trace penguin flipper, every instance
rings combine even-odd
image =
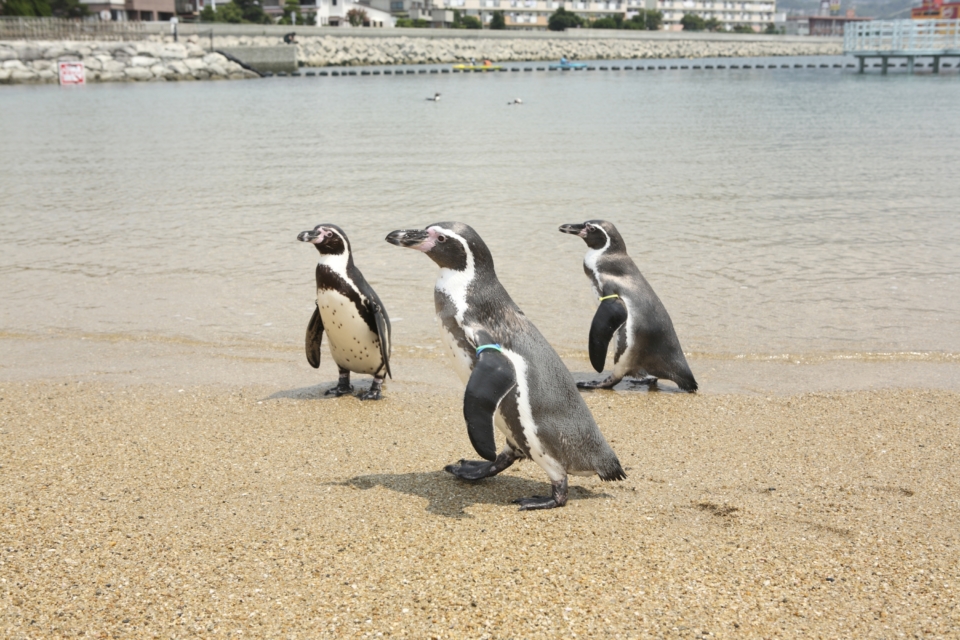
[[[381,358],[387,375],[392,378],[389,362],[390,348],[390,331],[382,307],[375,302],[371,301],[370,304],[374,315],[379,341]]]
[[[305,350],[308,363],[314,368],[319,368],[321,360],[321,344],[324,328],[318,305],[316,306],[307,328],[305,339]]]
[[[510,360],[500,352],[492,350],[483,350],[467,384],[464,399],[463,412],[471,443],[478,454],[487,460],[494,461],[497,455],[494,433],[494,416],[501,401],[516,385],[516,372]]]
[[[591,364],[598,373],[603,371],[609,343],[613,336],[628,318],[628,312],[619,298],[613,298],[602,301],[595,314],[589,333],[589,353]]]

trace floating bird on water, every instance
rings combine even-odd
[[[425,99],[428,101],[432,101],[436,102],[440,101],[440,95],[441,95],[438,91],[433,97],[429,97]]]
[[[522,104],[522,100],[520,98],[516,98],[512,101],[507,103],[507,105],[512,105],[516,104],[518,105]]]

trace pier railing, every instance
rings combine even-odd
[[[0,40],[136,40],[147,39],[151,34],[151,30],[146,23],[137,21],[121,22],[93,20],[76,20],[47,17],[0,17]]]
[[[906,56],[943,56],[960,55],[960,20],[906,20],[878,21],[849,22],[845,25],[844,40],[844,50],[846,54],[879,56],[884,55],[901,57]]]

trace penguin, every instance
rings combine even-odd
[[[444,468],[459,479],[474,481],[498,474],[519,459],[531,458],[547,473],[552,485],[551,495],[515,499],[521,510],[546,509],[565,506],[568,495],[568,474],[597,475],[605,481],[626,479],[620,462],[598,428],[571,375],[551,346],[514,302],[497,278],[491,253],[479,235],[470,227],[459,222],[440,222],[421,230],[396,230],[385,239],[392,244],[422,251],[441,268],[433,294],[442,337],[455,370],[466,386],[462,410],[471,444],[484,461],[461,460]],[[495,426],[505,437],[504,447],[497,453],[494,434]]]
[[[662,303],[626,251],[625,243],[614,225],[604,220],[591,220],[581,224],[564,224],[558,230],[583,238],[589,249],[584,259],[584,270],[600,300],[600,305],[593,319],[589,335],[589,352],[591,363],[597,372],[603,372],[609,344],[613,335],[617,336],[612,374],[604,380],[578,383],[578,387],[588,389],[611,389],[626,376],[647,376],[635,384],[655,385],[658,378],[670,379],[686,392],[696,392],[698,386],[685,358],[671,320]]]
[[[432,97],[425,98],[428,102],[429,101],[439,102],[441,94],[438,92]]]
[[[343,230],[332,224],[320,224],[311,230],[300,232],[297,240],[314,244],[320,255],[316,270],[317,295],[315,308],[306,331],[305,346],[307,360],[312,367],[318,368],[321,360],[321,341],[326,330],[331,354],[339,369],[339,380],[337,386],[325,392],[339,397],[353,391],[350,381],[350,372],[372,374],[374,378],[369,390],[359,396],[361,400],[379,400],[385,375],[392,377],[389,361],[391,346],[391,328],[389,318],[378,296],[354,264],[349,240]]]

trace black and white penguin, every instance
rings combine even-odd
[[[439,102],[441,94],[438,92],[436,92],[433,97],[429,97],[425,99],[429,101]]]
[[[305,343],[307,360],[311,366],[318,369],[321,359],[321,340],[326,330],[331,354],[339,369],[339,384],[325,393],[340,396],[351,393],[350,372],[374,375],[374,379],[368,391],[359,396],[363,400],[376,400],[381,398],[381,389],[385,374],[392,377],[389,361],[391,347],[389,318],[379,298],[354,264],[349,241],[342,229],[332,224],[320,224],[311,230],[300,232],[298,240],[314,244],[320,254],[316,270],[317,299],[315,309],[307,327]]]
[[[614,356],[614,370],[606,380],[577,383],[580,388],[612,388],[626,376],[645,376],[638,384],[655,384],[658,378],[672,380],[684,391],[695,392],[698,386],[685,358],[671,320],[662,303],[627,253],[623,239],[612,223],[600,220],[591,220],[581,224],[565,224],[560,227],[561,232],[581,236],[589,248],[583,263],[585,272],[601,302],[592,322],[589,337],[589,351],[591,363],[597,372],[603,372],[609,343],[615,333],[617,338]]]
[[[574,383],[573,378],[552,347],[515,304],[497,278],[489,249],[472,228],[456,221],[433,224],[423,230],[396,230],[385,238],[392,244],[425,252],[441,269],[435,287],[435,304],[444,343],[451,356],[456,373],[466,385],[463,412],[472,446],[486,461],[461,461],[444,469],[463,480],[478,480],[500,473],[518,459],[531,458],[544,469],[552,482],[552,495],[518,499],[521,510],[561,507],[567,502],[567,474],[599,475],[602,480],[618,480],[626,478],[618,459],[600,431]],[[505,446],[497,453],[494,435],[494,425],[505,435]]]

